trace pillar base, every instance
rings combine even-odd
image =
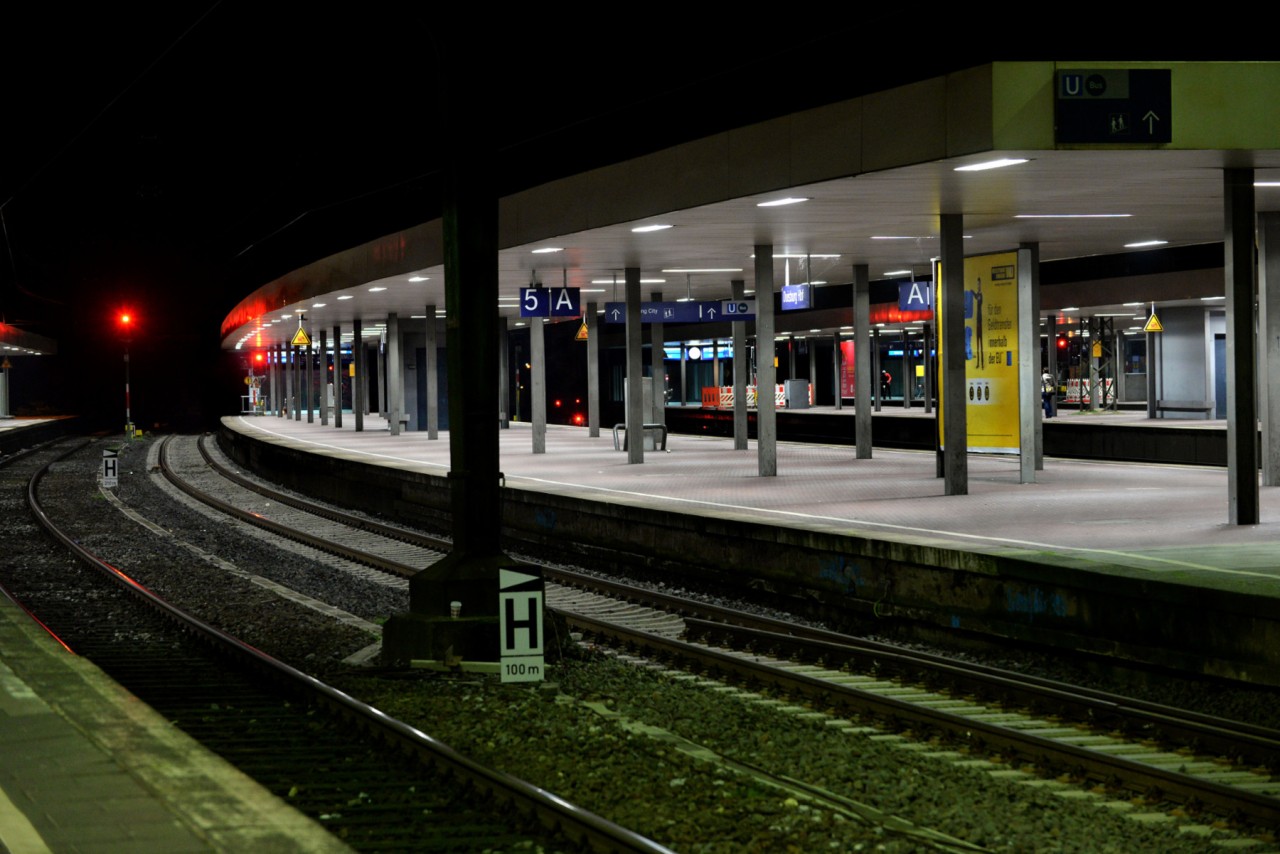
[[[485,661],[499,661],[499,570],[507,568],[530,572],[530,568],[503,554],[474,555],[455,552],[410,578],[410,610],[392,616],[384,628],[382,659],[385,663],[402,663],[415,659]],[[459,616],[451,616],[452,602],[460,602]]]

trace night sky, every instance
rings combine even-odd
[[[5,247],[0,259],[0,320],[58,340],[59,357],[16,362],[12,405],[19,415],[39,410],[80,413],[118,430],[123,418],[123,342],[113,320],[119,308],[131,307],[140,325],[131,342],[135,421],[180,430],[209,428],[238,401],[240,368],[219,350],[218,325],[228,309],[255,287],[311,260],[439,215],[441,177],[459,121],[493,146],[483,153],[499,193],[505,193],[739,125],[995,59],[1107,56],[1159,58],[1266,58],[1270,45],[1212,38],[1201,25],[1178,46],[1141,36],[1148,22],[1111,15],[1105,23],[1068,21],[1047,37],[1013,21],[990,25],[981,38],[944,42],[970,23],[956,12],[946,21],[888,9],[791,23],[749,18],[741,7],[724,7],[714,14],[735,20],[685,20],[674,11],[634,13],[616,8],[606,17],[547,18],[544,12],[439,13],[432,4],[359,3],[345,9],[224,2],[207,6],[23,8],[21,21],[7,21],[0,42],[5,86],[0,187]]]

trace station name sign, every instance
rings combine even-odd
[[[755,320],[755,300],[730,300],[726,301],[712,301],[656,302],[642,303],[640,307],[640,323],[693,323]],[[626,302],[606,302],[604,320],[609,323],[626,323]]]
[[[782,311],[806,309],[810,308],[810,287],[806,284],[800,285],[784,285],[781,291],[781,307]]]
[[[575,317],[581,315],[581,307],[580,288],[552,287],[550,288],[522,288],[520,293],[521,305],[520,317]]]

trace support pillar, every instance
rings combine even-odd
[[[1017,324],[1019,415],[1020,484],[1036,482],[1035,470],[1044,468],[1039,450],[1042,442],[1039,387],[1038,354],[1039,333],[1037,320],[1038,314],[1038,243],[1021,245],[1017,253]]]
[[[496,321],[497,325],[498,353],[498,413],[500,429],[509,429],[509,423],[510,419],[508,409],[510,398],[510,382],[508,330],[506,317],[499,316]]]
[[[833,335],[833,384],[834,408],[838,411],[842,409],[841,387],[842,367],[841,339],[839,329]]]
[[[330,387],[329,378],[332,374],[336,379],[336,371],[331,372],[329,368],[330,361],[327,336],[327,329],[320,329],[319,352],[320,361],[319,370],[320,379],[319,388],[319,419],[321,426],[328,426],[329,391]]]
[[[545,324],[541,318],[530,318],[531,366],[531,383],[532,450],[533,454],[544,454],[546,450],[546,430],[547,426],[546,389]]]
[[[777,438],[775,397],[776,371],[774,361],[775,346],[773,246],[758,244],[754,247],[755,255],[755,286],[757,329],[757,432],[758,472],[760,476],[777,476]]]
[[[817,364],[817,339],[812,337],[805,338],[809,356],[808,379],[811,400],[816,404],[817,398],[816,386]]]
[[[731,324],[732,332],[734,406],[733,414],[734,436],[734,450],[746,450],[748,446],[748,425],[746,393],[748,365],[745,322],[736,322]],[[731,280],[731,297],[737,302],[745,299],[745,280]]]
[[[341,336],[341,326],[336,323],[333,327],[333,350],[334,406],[333,419],[335,428],[341,429],[343,425],[343,377],[344,369],[342,357]]]
[[[1225,169],[1224,174],[1224,255],[1226,297],[1228,509],[1229,523],[1237,525],[1256,524],[1261,520],[1258,480],[1256,354],[1254,339],[1255,272],[1253,251],[1255,231],[1253,169]]]
[[[878,328],[872,328],[872,351],[873,395],[873,407],[875,412],[882,412],[883,374],[883,366],[881,361],[880,332]]]
[[[353,321],[353,335],[352,350],[354,374],[352,378],[354,427],[356,432],[362,432],[364,428],[364,416],[366,408],[367,384],[367,353],[362,335],[363,331],[361,319],[357,318]]]
[[[855,438],[857,459],[871,459],[873,454],[872,427],[873,396],[872,365],[873,346],[870,322],[869,265],[862,264],[853,266],[855,346]]]
[[[437,440],[439,424],[439,384],[437,371],[438,355],[436,308],[434,304],[427,304],[425,310],[425,369],[426,405],[426,430],[428,440]]]
[[[292,380],[291,393],[293,413],[293,420],[301,422],[301,402],[302,398],[301,387],[302,383],[301,362],[301,352],[299,347],[291,347],[292,370],[291,374]]]
[[[1258,213],[1258,249],[1260,268],[1258,303],[1259,373],[1257,385],[1259,392],[1259,410],[1261,417],[1261,457],[1262,483],[1266,486],[1280,486],[1280,390],[1273,389],[1269,378],[1275,377],[1280,383],[1280,212]]]
[[[665,372],[664,331],[662,323],[649,323],[653,404],[655,422],[665,424],[666,394],[666,376]],[[652,302],[660,302],[663,294],[659,291],[654,291],[651,296]],[[682,384],[681,397],[683,401],[684,391],[683,355],[681,380]]]
[[[639,268],[627,267],[625,271],[626,326],[625,331],[626,386],[625,417],[627,433],[628,463],[635,464],[643,463],[644,451],[642,428],[644,421],[643,409],[642,356],[643,336],[640,316],[641,290]]]
[[[902,331],[902,346],[903,356],[901,381],[902,385],[903,408],[908,410],[912,408],[913,377],[910,338],[905,326]]]
[[[281,360],[281,348],[279,344],[270,346],[269,351],[271,374],[270,384],[272,408],[276,417],[282,417],[284,413],[284,404],[285,396]]]
[[[386,359],[386,334],[384,331],[379,337],[375,352],[376,379],[378,391],[378,412],[384,419],[388,417],[388,393],[386,372],[387,368]]]
[[[397,313],[390,313],[387,320],[386,375],[386,409],[390,436],[400,436],[404,394],[403,371],[403,359],[401,355],[401,346]]]
[[[6,358],[0,365],[0,419],[7,420],[13,418],[10,407],[10,368],[8,360]]]
[[[936,362],[933,351],[935,338],[933,332],[933,324],[926,322],[923,326],[922,339],[922,361],[924,368],[923,399],[924,411],[927,415],[933,413],[933,406],[936,371]]]
[[[963,216],[959,214],[941,214],[942,286],[939,301],[942,310],[941,365],[942,416],[945,433],[942,460],[945,495],[963,495],[968,494],[966,373],[964,341],[964,289]]]
[[[305,384],[303,396],[303,404],[306,410],[306,419],[308,423],[314,423],[315,419],[314,404],[315,384],[314,380],[315,370],[314,350],[312,344],[308,343],[303,351],[305,360],[304,370],[305,374]]]
[[[588,434],[592,439],[600,436],[599,326],[596,302],[588,302],[586,306],[587,344],[588,406]]]

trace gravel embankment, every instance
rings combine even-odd
[[[368,634],[336,623],[193,556],[190,551],[140,528],[98,495],[93,479],[98,453],[96,447],[65,467],[50,486],[87,543],[157,592],[284,660],[339,683],[342,688],[476,756],[683,851],[937,851],[924,832],[932,829],[964,840],[977,851],[1203,851],[1212,844],[1184,820],[1141,804],[1117,803],[1100,794],[1057,794],[1072,788],[985,766],[969,757],[924,755],[942,747],[897,747],[899,741],[818,715],[802,716],[754,698],[655,674],[588,651],[553,668],[548,685],[503,686],[489,679],[416,674],[386,679],[341,665],[341,660],[369,643]],[[292,549],[264,545],[257,534],[176,505],[148,476],[144,442],[123,451],[120,496],[135,511],[203,550],[318,599],[341,600],[341,606],[370,620],[407,606],[401,590],[388,595]],[[761,778],[765,774],[804,780],[850,802],[841,810],[818,806]],[[883,817],[874,823],[856,817],[879,814],[915,824],[916,831]],[[703,747],[696,757],[682,738]]]

